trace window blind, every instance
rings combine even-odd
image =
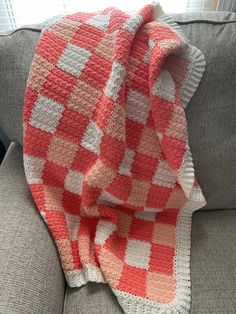
[[[14,16],[13,10],[11,4],[12,3],[8,0],[0,0],[0,30],[6,30],[13,29],[17,27]]]
[[[186,11],[188,12],[192,12],[207,11],[216,10],[218,0],[187,0],[186,5]]]

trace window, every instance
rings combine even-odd
[[[153,0],[137,0],[133,1],[121,0],[42,0],[38,1],[34,0],[0,0],[0,30],[10,30],[25,25],[41,23],[52,16],[79,11],[93,11],[100,10],[106,7],[112,6],[116,6],[124,10],[129,11],[141,8],[144,4],[151,3]],[[159,0],[165,12],[170,13],[177,13],[189,11],[197,11],[214,9],[214,5],[212,5],[218,1],[214,0]]]

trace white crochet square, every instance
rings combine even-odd
[[[125,263],[138,268],[145,269],[147,270],[149,267],[149,261],[151,250],[151,244],[147,242],[138,240],[130,240],[129,238],[127,245],[125,257]]]
[[[119,168],[119,173],[122,175],[131,176],[132,174],[131,172],[133,160],[135,155],[135,153],[134,151],[130,149],[126,149],[125,151],[125,155],[123,159]]]
[[[81,73],[89,59],[92,54],[89,50],[69,43],[60,58],[58,62],[58,67],[67,72],[75,76],[79,77]]]
[[[135,213],[135,217],[139,219],[140,219],[147,221],[155,221],[156,213],[157,212],[150,212],[140,211],[136,211]]]
[[[40,95],[32,111],[32,113],[29,121],[31,125],[42,130],[50,133],[54,133],[55,130],[62,115],[63,110],[64,112],[64,107],[60,104],[44,96]]]
[[[164,210],[160,208],[155,208],[145,207],[144,210],[144,212],[156,213],[161,212]]]
[[[126,20],[124,24],[122,26],[123,29],[127,30],[131,33],[134,34],[136,31],[139,24],[143,21],[143,17],[140,15],[134,15],[136,16],[132,16]]]
[[[94,121],[91,121],[88,125],[84,135],[81,142],[81,146],[82,146],[88,150],[98,155],[100,154],[100,144],[102,139],[103,133],[103,132],[99,127]]]
[[[150,108],[149,98],[143,94],[131,89],[130,89],[128,93],[127,100],[125,107],[126,117],[132,120],[141,124],[145,125],[149,114]]]
[[[65,179],[65,186],[64,186],[66,190],[70,192],[75,194],[80,195],[82,194],[83,176],[83,174],[79,172],[73,170],[69,170]]]
[[[69,235],[71,240],[73,241],[78,239],[78,231],[80,223],[80,217],[76,215],[68,214],[70,213],[65,213],[67,224]]]
[[[161,159],[158,165],[152,181],[153,184],[159,185],[170,188],[174,188],[176,181],[176,179],[174,173],[166,161],[162,160]]]
[[[112,206],[119,205],[123,204],[123,201],[117,198],[111,194],[105,191],[103,191],[100,195],[97,203],[100,204],[106,204]]]
[[[158,96],[164,99],[173,103],[175,100],[175,84],[171,75],[167,70],[162,70],[159,75],[158,78],[154,84],[152,88],[152,91],[153,95]]]
[[[114,61],[112,64],[112,67],[110,75],[105,88],[105,95],[115,101],[117,99],[126,71],[124,66],[118,62]]]
[[[116,226],[112,223],[106,220],[104,220],[100,219],[96,227],[95,243],[98,244],[103,245],[110,236],[116,229]]]
[[[38,184],[42,183],[42,176],[45,163],[45,160],[41,158],[35,157],[25,154],[24,155],[24,166],[26,174],[28,184]]]
[[[107,15],[97,14],[86,21],[85,24],[90,25],[99,29],[103,31],[106,31],[108,26],[109,26],[110,18],[110,14]]]
[[[148,64],[149,63],[152,49],[153,48],[155,44],[153,40],[149,39],[148,46],[149,44],[149,46],[144,55],[143,60],[144,62]]]

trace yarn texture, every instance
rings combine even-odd
[[[78,287],[90,281],[107,283],[115,294],[124,312],[129,314],[188,313],[190,309],[190,238],[192,213],[207,204],[195,177],[193,163],[188,142],[187,124],[184,109],[188,104],[200,81],[205,68],[205,61],[202,53],[190,44],[174,21],[164,13],[159,5],[154,3],[146,6],[138,12],[132,15],[113,8],[94,13],[76,13],[59,18],[46,24],[36,48],[26,88],[23,119],[24,129],[24,164],[27,181],[36,204],[56,243],[67,282],[70,287]]]

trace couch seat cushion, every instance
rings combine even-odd
[[[55,245],[43,220],[35,206],[32,198],[25,178],[23,166],[22,149],[19,144],[12,143],[8,151],[0,168],[0,314],[62,314],[65,289],[65,282],[58,255]]]

